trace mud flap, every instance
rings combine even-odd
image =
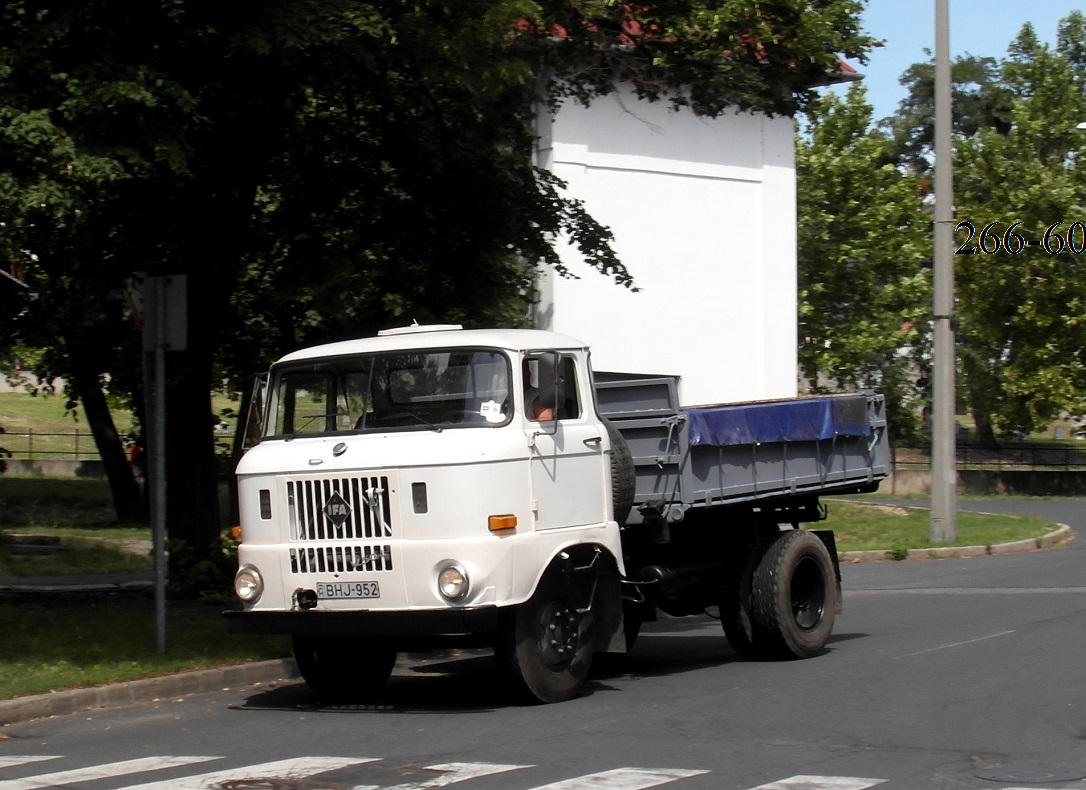
[[[830,555],[832,562],[835,575],[837,591],[837,599],[836,614],[841,614],[843,610],[843,601],[842,580],[838,553],[836,547],[835,536],[833,530],[809,530],[821,540],[826,547]]]

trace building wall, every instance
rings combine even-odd
[[[641,103],[627,90],[596,100],[588,109],[569,101],[554,115],[540,114],[538,162],[567,182],[570,194],[584,201],[589,212],[615,234],[614,246],[641,291],[635,293],[615,285],[611,279],[587,269],[572,246],[564,251],[563,260],[579,280],[543,274],[536,326],[569,334],[591,344],[596,371],[680,375],[680,402],[687,406],[795,396],[796,392],[796,232],[793,127],[791,119],[739,113],[711,120],[669,110],[666,102]]]

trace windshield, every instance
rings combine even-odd
[[[411,351],[319,359],[287,364],[274,369],[265,436],[291,437],[305,435],[398,430],[426,431],[469,426],[499,426],[508,422],[512,411],[509,400],[510,363],[504,353],[489,349],[447,349],[431,351]]]

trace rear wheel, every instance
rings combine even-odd
[[[294,655],[302,677],[319,699],[328,702],[359,702],[371,698],[386,684],[396,660],[396,651],[380,640],[356,637],[296,635],[292,638]]]
[[[515,693],[531,701],[547,703],[564,701],[576,695],[583,687],[592,661],[595,639],[594,619],[591,612],[578,612],[568,584],[555,573],[543,577],[533,597],[513,612],[499,634],[496,655],[506,672]]]
[[[766,658],[766,636],[755,621],[753,610],[753,580],[754,572],[765,551],[761,546],[747,546],[738,561],[732,564],[729,572],[723,582],[719,609],[722,626],[729,643],[735,652],[744,659],[752,660]]]
[[[764,632],[766,648],[773,656],[803,658],[813,656],[823,649],[832,631],[838,602],[835,571],[832,560],[824,543],[815,534],[797,529],[783,533],[770,545],[754,571],[752,582],[754,627]]]

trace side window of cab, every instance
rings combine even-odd
[[[525,357],[522,372],[525,391],[525,416],[532,421],[544,421],[574,419],[580,417],[581,412],[575,359],[552,352],[545,352]]]

